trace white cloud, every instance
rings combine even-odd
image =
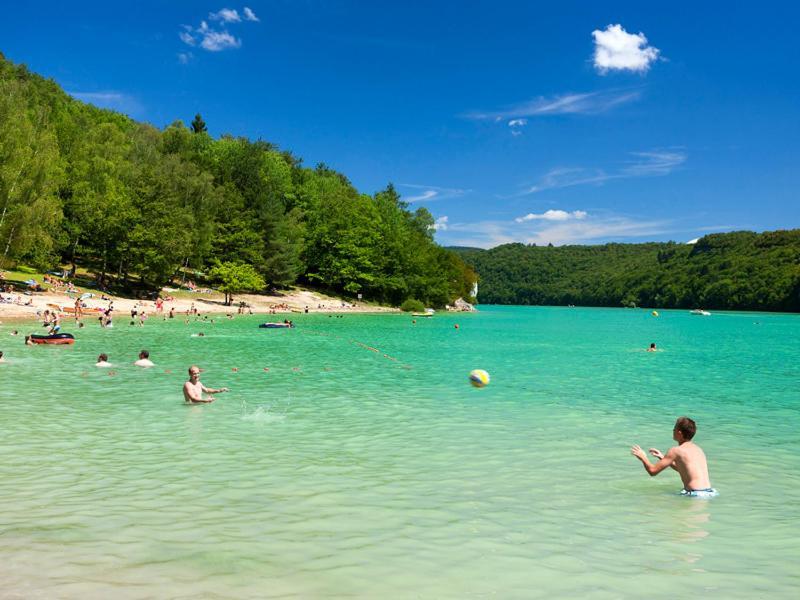
[[[448,229],[448,216],[443,216],[436,219],[434,224],[432,228],[437,231],[443,231]]]
[[[588,216],[587,212],[578,210],[570,212],[559,210],[552,210],[552,209],[540,214],[530,213],[522,217],[515,218],[515,222],[520,223],[533,220],[560,221],[565,221],[573,219],[583,220]]]
[[[631,91],[612,90],[603,92],[573,93],[550,97],[540,97],[499,110],[491,111],[472,111],[463,115],[466,119],[479,120],[491,120],[500,121],[508,119],[514,120],[529,117],[569,114],[598,114],[609,110],[619,105],[637,100],[641,96],[640,92],[635,90]]]
[[[696,244],[699,240],[699,238],[695,238],[685,243],[688,245],[692,245]]]
[[[198,46],[208,51],[214,52],[242,47],[242,39],[233,35],[226,29],[222,28],[218,29],[209,25],[204,19],[197,28],[183,24],[179,37],[182,42],[190,46]],[[237,24],[242,22],[242,18],[236,9],[223,8],[218,11],[209,13],[208,18],[224,27],[225,24]],[[251,9],[245,7],[243,11],[244,20],[258,22],[258,18]]]
[[[502,244],[517,242],[541,245],[559,245],[579,243],[604,243],[609,241],[669,234],[672,222],[665,220],[642,220],[616,215],[586,215],[586,218],[561,220],[499,221],[484,221],[468,223],[447,223],[447,244],[489,248]]]
[[[191,60],[193,58],[193,54],[190,52],[183,53],[183,52],[177,54],[178,60],[180,64],[188,64]]]
[[[192,34],[193,30],[191,27],[183,25],[184,31],[179,32],[179,38],[186,44],[191,46],[195,46],[196,40]]]
[[[602,241],[665,234],[668,230],[669,221],[639,221],[624,217],[611,216],[589,220],[567,222],[546,227],[540,230],[531,232],[524,237],[524,241],[530,244],[545,245],[551,243],[555,245],[561,245],[589,241]]]
[[[643,33],[628,34],[620,24],[606,26],[606,30],[596,30],[592,32],[595,44],[594,61],[595,68],[603,75],[611,70],[630,71],[645,73],[650,67],[651,63],[657,59],[660,52],[657,48],[647,45],[647,39]]]
[[[669,173],[685,161],[687,157],[685,153],[680,151],[660,151],[638,152],[631,153],[636,159],[623,168],[621,173],[629,177],[644,176],[665,175]]]
[[[522,131],[518,130],[512,130],[511,133],[511,135],[515,137],[520,136],[522,135]]]
[[[514,127],[521,127],[527,125],[528,121],[527,119],[521,118],[519,119],[513,119],[508,122],[508,126],[513,128]]]
[[[414,196],[410,196],[404,199],[405,201],[410,203],[423,201],[435,199],[439,194],[439,192],[432,190],[427,190],[423,192]]]
[[[226,23],[237,23],[241,21],[241,18],[235,9],[224,8],[215,13],[209,13],[209,19]]]
[[[203,38],[200,44],[202,48],[214,52],[232,48],[239,48],[241,45],[241,40],[233,36],[226,31],[218,31],[208,30],[203,33]]]
[[[679,150],[655,150],[643,152],[634,152],[629,154],[634,158],[628,161],[614,171],[609,172],[599,168],[567,167],[561,167],[553,169],[545,174],[537,183],[520,194],[524,195],[541,192],[545,190],[592,184],[600,185],[610,180],[644,177],[661,176],[669,174],[687,160],[687,154]]]
[[[399,184],[399,187],[409,188],[422,191],[414,195],[402,198],[406,202],[410,203],[437,200],[442,200],[462,196],[470,192],[471,190],[420,185],[416,184]]]

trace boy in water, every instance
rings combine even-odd
[[[639,459],[650,476],[655,476],[669,466],[680,474],[683,484],[682,495],[705,498],[709,498],[717,495],[716,490],[711,487],[705,454],[702,449],[691,441],[696,433],[696,423],[690,418],[684,416],[677,419],[673,432],[673,438],[679,445],[672,448],[664,455],[657,448],[650,448],[649,452],[659,460],[655,464],[651,463],[648,456],[640,446],[634,445],[631,449],[631,453]]]
[[[186,403],[210,403],[216,399],[211,394],[226,392],[230,390],[226,387],[216,389],[206,388],[200,381],[200,371],[199,367],[192,365],[189,369],[189,380],[183,385],[183,394]],[[207,394],[206,398],[203,397],[203,393]]]

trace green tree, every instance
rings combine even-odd
[[[206,124],[199,113],[197,113],[191,123],[191,128],[193,133],[196,134],[203,133],[207,132],[207,128]]]
[[[211,269],[207,276],[212,280],[221,282],[217,289],[225,294],[225,304],[230,306],[232,299],[232,295],[238,293],[263,290],[265,283],[262,277],[252,266],[242,263],[225,262],[227,263],[219,263]]]

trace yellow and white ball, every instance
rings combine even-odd
[[[477,388],[481,388],[484,387],[490,383],[490,377],[487,371],[479,369],[475,369],[469,373],[469,380],[472,385]]]

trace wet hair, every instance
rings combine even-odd
[[[139,355],[140,357],[145,359],[149,358],[149,351],[142,349]]]
[[[682,416],[677,419],[675,425],[674,429],[680,432],[685,440],[691,440],[694,436],[697,429],[695,421],[688,417]]]
[[[650,348],[654,349],[655,347],[656,349],[656,345],[655,343],[651,343],[650,346]]]
[[[103,353],[98,356],[98,362],[107,362],[108,358],[108,355],[104,353]]]
[[[4,357],[3,356],[3,351],[0,351],[0,358]]]

